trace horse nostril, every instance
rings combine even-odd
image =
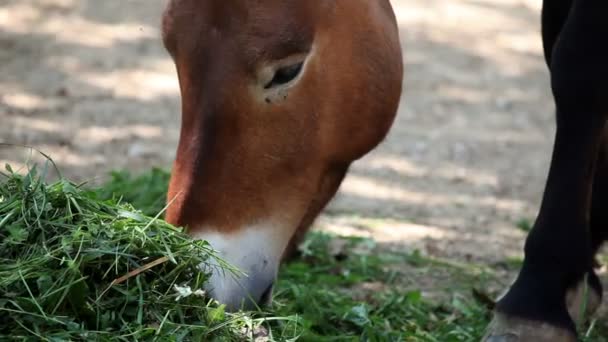
[[[270,304],[272,298],[272,294],[274,283],[271,283],[263,293],[260,299],[260,304],[265,305]]]

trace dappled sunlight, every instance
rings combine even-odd
[[[490,234],[481,234],[471,231],[456,229],[449,226],[418,224],[405,220],[377,218],[369,218],[357,216],[339,215],[335,216],[322,216],[315,225],[313,229],[343,236],[351,236],[369,238],[387,247],[403,253],[411,253],[416,251],[428,256],[440,258],[458,258],[470,261],[495,263],[500,262],[506,258],[512,258],[517,259],[522,257],[522,245],[516,241],[524,239],[525,234],[521,231],[506,229],[497,230]],[[455,222],[450,222],[451,226]],[[480,253],[481,249],[485,253]]]
[[[160,127],[148,125],[132,125],[130,126],[122,127],[118,128],[114,127],[110,128],[106,127],[86,127],[79,129],[76,135],[76,139],[95,144],[108,142],[116,140],[125,139],[133,136],[148,139],[158,138],[162,135],[162,130]]]
[[[27,34],[35,33],[52,35],[55,40],[59,43],[76,44],[89,47],[107,48],[116,43],[134,41],[144,38],[157,39],[158,30],[154,28],[137,24],[121,24],[115,25],[96,23],[77,17],[71,17],[66,21],[66,17],[46,17],[43,9],[38,9],[32,4],[16,4],[8,7],[0,8],[0,16],[7,18],[0,21],[0,28],[8,32]],[[10,13],[18,13],[17,17],[8,14]],[[66,30],[67,25],[70,29]]]
[[[139,24],[104,24],[94,23],[78,18],[74,18],[70,23],[71,30],[67,31],[65,29],[66,24],[59,19],[52,20],[40,27],[39,32],[53,34],[60,43],[79,44],[79,45],[103,48],[108,47],[121,42],[130,42],[145,38],[154,39],[158,38],[158,30],[152,27]]]
[[[77,180],[106,176],[109,169],[128,168],[134,172],[155,166],[170,168],[179,132],[179,89],[174,66],[160,39],[160,15],[163,9],[164,0],[95,1],[45,0],[8,0],[0,6],[0,60],[3,64],[0,79],[0,120],[5,128],[0,134],[0,143],[34,146],[45,151],[65,170],[65,175]],[[19,148],[2,149],[0,157],[19,154]]]
[[[371,170],[378,170],[387,169],[400,174],[404,176],[422,176],[426,173],[426,169],[421,166],[411,162],[405,158],[400,158],[396,156],[390,156],[382,154],[380,155],[375,155],[369,159],[365,166]]]
[[[29,117],[17,117],[13,123],[16,130],[24,130],[30,131],[32,130],[40,132],[49,133],[58,133],[62,131],[65,126],[58,122],[54,122],[47,120],[40,119]]]
[[[412,204],[422,204],[420,203],[437,204],[439,200],[436,196],[407,191],[407,190],[386,185],[382,185],[379,181],[368,178],[355,175],[350,175],[343,184],[341,188],[342,193],[375,199],[385,199],[399,201],[406,201]]]
[[[390,220],[375,222],[366,222],[366,219],[358,218],[349,220],[346,218],[322,218],[318,223],[324,231],[330,232],[338,235],[371,238],[381,243],[396,243],[405,242],[411,244],[426,239],[452,239],[456,237],[456,232],[436,227],[430,226],[419,225],[408,222],[394,220]]]
[[[456,100],[464,101],[469,102],[475,102],[479,103],[481,102],[488,101],[488,95],[486,90],[471,87],[457,86],[453,84],[446,84],[444,85],[439,85],[437,91],[443,95],[441,96],[446,96]]]
[[[29,111],[52,108],[52,107],[56,106],[57,102],[56,100],[44,97],[34,94],[22,92],[12,92],[14,93],[2,94],[2,101],[7,105],[15,109],[25,111]],[[18,122],[21,119],[30,120],[34,120],[31,118],[17,118]]]
[[[442,139],[456,140],[462,142],[469,141],[477,143],[502,144],[526,144],[543,143],[546,139],[545,133],[533,134],[529,132],[524,132],[516,127],[511,129],[499,127],[500,121],[508,121],[515,126],[518,122],[513,118],[505,117],[499,118],[494,122],[483,124],[488,125],[482,128],[473,123],[468,123],[464,118],[452,118],[431,130],[428,133],[428,139],[432,141],[438,141]],[[419,130],[403,127],[401,133],[410,133],[413,135],[420,134]],[[474,136],[470,133],[472,129],[481,129],[475,132]]]
[[[163,70],[150,70],[136,69],[134,70],[123,70],[115,72],[105,73],[88,73],[83,76],[83,80],[89,84],[97,87],[101,89],[105,89],[111,92],[113,96],[141,100],[145,101],[152,100],[161,96],[179,96],[179,84],[174,76]]]
[[[486,196],[478,194],[449,193],[437,192],[427,192],[407,190],[407,179],[404,179],[402,186],[394,183],[388,184],[380,180],[355,174],[351,174],[344,182],[341,188],[341,193],[347,195],[360,197],[375,200],[384,200],[395,201],[401,206],[423,206],[443,206],[447,205],[460,206],[484,206],[493,207],[498,210],[515,213],[520,211],[525,207],[526,203],[520,200],[516,200],[504,198],[497,198],[494,196]],[[429,176],[429,181],[433,179]]]
[[[91,166],[98,166],[102,165],[106,162],[106,158],[101,155],[89,155],[70,151],[67,147],[40,144],[36,144],[35,148],[39,151],[30,149],[26,146],[14,145],[16,146],[0,146],[0,160],[4,154],[11,152],[11,155],[15,156],[15,159],[9,161],[12,168],[16,171],[19,169],[21,173],[25,173],[33,166],[40,167],[48,162],[47,155],[55,163],[61,166],[61,171],[65,171],[69,172],[70,168],[75,168]],[[42,152],[46,155],[41,155],[38,151]],[[5,164],[1,164],[3,169]]]
[[[519,2],[511,0],[504,1],[432,0],[423,1],[413,0],[398,0],[393,2],[398,20],[402,28],[402,35],[421,36],[437,44],[454,45],[485,61],[499,64],[501,73],[510,76],[519,76],[537,69],[542,59],[533,57],[542,57],[542,45],[539,38],[540,20],[539,8],[541,1],[531,1]],[[483,73],[468,74],[469,69],[460,67],[458,61],[453,65],[438,65],[437,71],[445,77],[456,80],[468,80],[475,82],[486,77]],[[429,56],[422,51],[411,51],[407,51],[406,60],[411,63],[424,62]],[[534,22],[530,21],[531,13],[536,13]]]
[[[398,179],[407,182],[408,177],[421,177],[430,179],[435,178],[441,178],[447,180],[452,180],[466,183],[477,186],[497,186],[498,182],[497,174],[459,165],[454,163],[446,163],[438,168],[434,168],[415,163],[409,160],[405,157],[401,157],[384,153],[375,153],[370,156],[363,165],[356,164],[358,169],[363,169],[381,173],[388,171],[399,175],[403,177]]]
[[[49,58],[48,65],[69,75],[78,75],[78,81],[86,85],[86,87],[106,96],[145,101],[152,101],[160,97],[179,97],[179,85],[174,73],[175,68],[173,62],[169,59],[147,59],[144,65],[109,71],[100,71],[99,68],[84,64],[81,60],[66,56]],[[73,86],[70,89],[73,95],[89,95],[92,91]]]
[[[15,2],[0,8],[0,29],[8,34],[35,35],[51,39],[55,45],[63,45],[74,51],[58,51],[54,53],[47,53],[41,63],[51,68],[65,73],[71,78],[77,78],[79,82],[87,84],[91,88],[98,88],[111,96],[145,100],[151,100],[161,96],[177,96],[179,91],[172,61],[166,56],[152,60],[146,58],[143,63],[132,62],[116,70],[100,70],[106,63],[113,69],[120,65],[112,62],[120,58],[120,45],[135,44],[143,40],[150,40],[159,45],[157,49],[161,49],[159,28],[139,22],[107,23],[95,21],[76,15],[65,15],[62,10],[67,10],[77,5],[68,1],[58,2],[48,0],[43,4],[32,2]],[[91,64],[89,59],[99,57],[95,55],[108,56],[101,64]],[[82,92],[81,86],[72,86],[72,91],[77,94]],[[54,11],[49,11],[44,5],[51,6]],[[14,86],[15,91],[24,90]]]
[[[82,167],[96,165],[101,165],[105,164],[107,159],[102,155],[89,155],[85,154],[66,151],[62,149],[50,146],[48,147],[42,145],[41,149],[50,156],[58,155],[60,158],[53,161],[59,164],[64,165],[64,167],[68,169],[71,167]]]

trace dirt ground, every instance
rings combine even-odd
[[[524,233],[515,226],[522,219],[534,219],[542,194],[554,135],[553,108],[539,34],[540,0],[393,0],[400,26],[406,64],[404,93],[397,120],[384,144],[354,165],[339,193],[318,222],[317,227],[343,233],[375,237],[378,241],[405,250],[418,249],[433,256],[490,263],[521,254]],[[173,65],[159,40],[159,22],[164,0],[0,0],[0,142],[35,146],[52,156],[67,176],[83,180],[104,178],[108,169],[127,168],[137,172],[153,166],[171,167],[180,128],[178,87]],[[23,149],[1,147],[0,162],[22,163],[26,157]]]

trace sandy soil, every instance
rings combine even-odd
[[[491,263],[512,256],[520,255],[524,233],[515,227],[518,220],[534,218],[543,189],[554,133],[553,110],[539,34],[540,0],[394,0],[400,25],[406,63],[405,88],[398,118],[387,140],[375,151],[356,163],[335,199],[318,222],[319,228],[377,238],[381,242],[407,251],[416,248],[434,256]],[[159,19],[165,0],[0,0],[0,142],[36,146],[52,156],[68,176],[78,179],[100,179],[110,169],[127,168],[136,171],[155,166],[170,167],[179,132],[179,94],[173,66],[159,39]],[[16,164],[26,160],[23,149],[0,147],[0,161]]]

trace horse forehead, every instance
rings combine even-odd
[[[170,0],[168,5],[166,15],[182,21],[187,20],[199,25],[210,26],[215,29],[224,31],[242,28],[263,28],[267,26],[272,26],[276,29],[280,29],[287,25],[311,19],[311,10],[320,9],[326,1],[276,0]]]
[[[212,46],[216,50],[220,45],[224,48],[239,47],[230,54],[238,55],[249,64],[262,60],[270,60],[284,57],[291,54],[309,52],[315,34],[315,30],[326,0],[307,1],[295,0],[172,0],[165,13],[163,32],[166,45],[173,51],[178,44],[191,53],[198,53]],[[220,51],[214,51],[214,56],[220,55]]]

